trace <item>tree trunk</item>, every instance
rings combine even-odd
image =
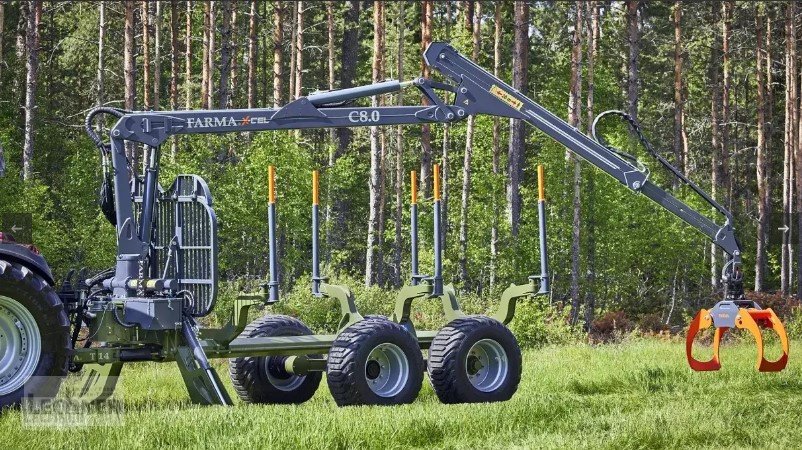
[[[259,55],[261,68],[261,75],[257,67],[257,82],[262,87],[261,90],[257,90],[258,94],[257,103],[262,107],[266,107],[272,103],[269,94],[273,93],[267,86],[272,80],[272,70],[270,67],[273,61],[268,57],[273,48],[272,42],[273,34],[267,31],[263,32],[258,32],[259,45],[257,47],[259,51]],[[268,2],[259,2],[261,10],[259,16],[263,22],[265,30],[267,28],[268,20]],[[274,10],[280,2],[276,1],[269,4]]]
[[[225,109],[228,107],[230,91],[229,90],[229,79],[231,68],[231,31],[232,5],[232,1],[222,1],[222,20],[220,42],[220,67],[219,94],[218,108]]]
[[[136,90],[135,67],[135,55],[134,51],[135,43],[134,18],[134,6],[133,2],[124,2],[124,53],[123,58],[124,62],[125,110],[136,110]],[[126,154],[133,167],[137,167],[137,155],[132,144],[126,145]]]
[[[179,29],[178,25],[179,21],[178,4],[178,0],[170,0],[170,20],[169,24],[170,30],[170,83],[169,87],[170,99],[170,110],[178,110],[178,80],[179,64],[178,60],[179,52]],[[177,136],[171,140],[171,157],[174,162],[178,150],[177,143]]]
[[[283,2],[275,2],[274,7],[273,40],[273,105],[275,109],[282,105],[283,101],[282,93],[283,89],[283,33],[283,18],[284,6]]]
[[[210,75],[209,57],[210,51],[210,36],[212,32],[210,28],[211,6],[211,0],[205,0],[204,5],[203,35],[202,40],[203,51],[202,58],[201,95],[201,109],[209,109],[209,104],[208,100],[209,94],[209,82],[208,82]]]
[[[29,3],[28,25],[26,35],[26,53],[27,57],[26,66],[25,113],[23,159],[23,178],[26,182],[31,179],[33,175],[34,136],[37,81],[39,62],[38,58],[42,4],[41,0],[34,0]]]
[[[791,284],[793,259],[792,238],[794,183],[794,156],[796,152],[797,141],[796,136],[797,130],[795,125],[798,113],[796,107],[798,96],[796,48],[796,24],[795,20],[796,10],[795,2],[786,3],[786,14],[785,29],[786,47],[785,64],[786,68],[785,111],[785,136],[783,190],[783,247],[781,262],[781,290],[783,295],[787,295]]]
[[[442,135],[441,158],[440,164],[441,170],[441,184],[442,188],[441,197],[440,224],[441,222],[439,241],[440,239],[440,248],[446,249],[446,239],[450,228],[449,217],[450,191],[449,187],[450,177],[449,163],[450,145],[450,124],[446,123],[442,127]],[[452,6],[450,1],[446,1],[446,14],[444,19],[445,37],[445,41],[451,41],[451,36]]]
[[[595,207],[595,171],[587,171],[587,194],[585,198],[586,222],[585,237],[587,257],[587,276],[585,282],[585,307],[584,311],[585,329],[590,330],[594,319],[595,307],[595,269],[596,254],[595,221],[596,214]],[[600,7],[598,1],[591,1],[587,6],[590,17],[590,27],[587,31],[587,91],[586,104],[587,114],[586,131],[590,131],[594,118],[594,98],[595,90],[594,77],[595,63],[598,52],[600,37],[600,23],[599,19]]]
[[[498,245],[499,201],[500,194],[497,188],[499,183],[500,167],[501,141],[501,120],[497,117],[493,117],[492,164],[493,182],[492,187],[492,219],[490,243],[490,253],[489,286],[491,290],[495,287],[496,281],[496,267],[498,256]],[[494,6],[494,76],[499,77],[500,75],[502,34],[502,2],[496,2]]]
[[[341,89],[353,87],[357,69],[360,44],[359,26],[360,20],[360,1],[352,0],[345,3],[346,7],[343,18],[343,32],[341,48],[341,63],[339,88]],[[348,203],[336,195],[332,203],[330,220],[332,224],[329,243],[331,249],[339,249],[344,247],[344,241],[343,232],[348,211]],[[334,154],[330,159],[330,165],[334,166],[339,157],[347,151],[352,141],[352,130],[348,128],[340,128],[336,130],[337,136],[337,148]]]
[[[4,29],[5,11],[5,2],[0,0],[0,36],[4,36],[5,28]],[[0,178],[5,177],[5,171],[6,165],[4,151],[2,143],[0,143]],[[3,47],[0,43],[0,61],[4,61]],[[0,85],[2,85],[2,72],[3,64],[0,64]]]
[[[466,142],[464,154],[463,169],[463,178],[461,202],[459,239],[460,247],[460,258],[459,262],[460,270],[460,279],[464,284],[468,284],[468,257],[467,253],[468,241],[468,216],[469,200],[471,188],[471,170],[475,122],[475,116],[471,114],[468,118],[466,133]],[[478,60],[480,51],[481,25],[481,2],[477,2],[473,8],[474,19],[472,33],[472,57],[474,61]]]
[[[0,36],[4,36],[5,28],[4,29],[5,13],[5,1],[0,1]],[[0,45],[0,61],[4,61],[3,45]],[[0,80],[2,80],[2,72],[3,64],[0,64]],[[0,150],[0,159],[2,159],[2,150]]]
[[[178,56],[179,52],[178,9],[178,0],[171,0],[170,5],[170,46],[171,50],[170,59],[170,107],[173,111],[178,109],[178,73],[179,69]]]
[[[766,20],[766,46],[765,51],[766,55],[765,60],[766,65],[765,69],[766,77],[766,99],[765,116],[766,124],[766,140],[767,158],[770,165],[773,163],[771,156],[774,152],[773,145],[773,136],[775,131],[775,127],[773,122],[774,96],[773,59],[773,21],[772,17],[774,14],[773,9],[767,9]],[[773,213],[769,211],[770,216]]]
[[[675,0],[673,15],[674,29],[674,146],[675,160],[677,165],[684,174],[688,172],[687,165],[688,145],[684,121],[684,106],[685,102],[683,82],[683,67],[684,53],[681,24],[682,20],[682,0]],[[674,188],[678,187],[678,179],[674,178]]]
[[[187,0],[186,3],[185,39],[185,77],[184,81],[185,99],[185,109],[192,109],[193,88],[192,85],[192,32],[192,0]]]
[[[328,90],[333,90],[335,85],[335,23],[334,0],[327,0],[326,5],[327,33],[328,85]],[[326,248],[325,260],[327,264],[331,261],[332,223],[333,214],[332,207],[332,183],[328,182],[326,185],[325,220],[324,224]],[[336,161],[336,129],[333,128],[328,131],[329,137],[329,141],[327,146],[328,160],[327,170],[333,168]]]
[[[508,156],[507,209],[511,233],[513,238],[517,238],[518,234],[521,214],[521,196],[519,190],[523,172],[524,153],[527,131],[523,122],[516,119],[510,119],[511,126]],[[525,94],[531,94],[527,91],[528,75],[529,41],[528,33],[529,29],[529,6],[527,2],[514,2],[514,30],[512,87]]]
[[[303,75],[303,59],[304,37],[304,2],[300,0],[296,2],[297,13],[296,24],[297,28],[296,32],[295,51],[296,56],[295,71],[295,87],[294,98],[296,99],[302,97]]]
[[[581,170],[580,161],[573,153],[569,153],[568,165],[573,167],[573,211],[571,257],[571,283],[570,290],[572,302],[571,317],[571,322],[574,326],[579,319],[580,299],[579,283],[581,275],[580,268],[581,198]],[[572,39],[571,68],[568,121],[571,126],[579,128],[581,123],[582,50],[582,38],[583,16],[584,5],[578,0],[575,4],[575,21]]]
[[[429,124],[423,124],[421,127],[421,143],[422,151],[421,155],[420,186],[420,193],[423,198],[428,197],[432,166],[431,128]],[[424,0],[421,5],[422,9],[421,14],[421,50],[425,50],[432,41],[433,11],[433,2],[430,0]],[[427,78],[431,75],[429,68],[421,58],[422,77]],[[422,104],[429,105],[428,101],[424,98]]]
[[[227,108],[236,108],[237,102],[237,97],[239,81],[239,62],[240,40],[241,34],[238,25],[239,12],[238,3],[232,1],[232,7],[231,18],[229,23],[230,33],[230,65],[229,88]]]
[[[626,5],[627,30],[629,50],[627,88],[627,112],[633,119],[637,120],[638,106],[639,76],[640,32],[638,13],[640,2],[639,0],[627,0]]]
[[[794,160],[792,173],[794,178],[797,196],[796,197],[797,239],[797,247],[796,251],[797,265],[797,282],[796,291],[797,299],[802,299],[802,191],[802,177],[797,172],[802,162],[802,113],[800,112],[799,95],[800,88],[798,76],[799,65],[797,52],[796,41],[792,47],[791,58],[794,62],[795,83],[792,102],[793,112],[792,116],[794,121],[791,126],[795,133],[794,138],[795,146],[793,150]],[[792,22],[792,26],[793,36],[796,36],[796,22]],[[796,5],[791,3],[794,7],[794,18],[796,18]],[[792,254],[791,249],[788,254]]]
[[[730,95],[732,82],[731,41],[732,35],[732,18],[734,5],[731,0],[723,1],[722,40],[722,58],[723,68],[721,134],[721,184],[724,191],[724,204],[730,209],[732,209],[732,198],[731,193],[732,189],[730,173],[730,122],[732,118],[731,111]]]
[[[143,78],[143,106],[145,110],[151,109],[153,105],[151,80],[150,71],[151,60],[150,55],[150,39],[152,27],[152,16],[150,12],[150,8],[149,0],[142,0],[140,14],[142,26],[142,45],[143,65],[142,70]]]
[[[360,2],[356,0],[346,2],[347,9],[344,14],[343,21],[343,32],[341,52],[340,89],[353,87],[358,62],[359,40],[359,32]],[[341,128],[337,130],[338,140],[338,144],[337,157],[345,153],[350,145],[352,137],[352,131],[347,128]],[[339,212],[335,204],[335,214]]]
[[[258,53],[257,42],[257,0],[251,0],[250,9],[248,43],[248,56],[247,79],[247,107],[251,109],[256,107],[256,98],[257,94],[256,77],[257,57]]]
[[[719,192],[721,183],[720,166],[720,120],[719,115],[721,107],[721,97],[719,71],[720,67],[719,62],[719,55],[720,51],[718,38],[717,35],[711,48],[709,71],[709,86],[711,94],[711,197],[716,200],[721,201]],[[718,271],[718,249],[716,245],[711,243],[710,251],[711,277],[711,286],[714,290],[719,287],[720,277]],[[715,23],[718,18],[718,7],[717,3],[711,3],[712,23]]]
[[[298,27],[296,22],[298,17],[298,1],[292,2],[293,6],[291,13],[291,32],[289,50],[290,55],[289,76],[289,85],[288,100],[291,101],[295,99],[296,88],[295,87],[296,63],[297,51],[296,53],[297,33]]]
[[[161,109],[160,103],[161,97],[161,77],[162,73],[161,68],[161,60],[162,56],[161,52],[162,38],[162,1],[156,0],[155,3],[155,14],[153,18],[154,38],[154,57],[153,80],[153,101],[154,109],[158,110]]]
[[[16,64],[19,69],[15,74],[13,82],[12,92],[19,96],[24,90],[22,87],[26,73],[23,69],[26,63],[25,60],[26,56],[25,52],[26,46],[26,33],[29,11],[29,6],[27,1],[22,1],[18,3],[19,5],[19,14],[16,33],[15,54],[16,58],[15,60]],[[20,108],[24,110],[24,94],[15,99]]]
[[[765,80],[764,44],[765,36],[764,26],[765,14],[765,5],[759,2],[756,6],[756,39],[757,107],[757,153],[756,170],[758,193],[758,218],[756,252],[754,291],[760,292],[764,290],[768,237],[770,198],[769,194],[767,150],[766,143],[765,93],[766,89]],[[765,43],[766,48],[771,44]]]
[[[210,5],[209,24],[209,41],[208,66],[209,72],[207,80],[206,78],[207,86],[206,90],[207,94],[206,103],[210,109],[214,104],[214,79],[215,57],[216,56],[215,47],[217,28],[216,29],[217,1],[212,1]]]
[[[102,106],[104,102],[105,86],[105,42],[107,30],[106,13],[106,6],[105,2],[100,2],[99,6],[98,49],[98,63],[96,83],[96,106]],[[0,56],[0,62],[2,59]]]
[[[364,286],[372,286],[377,263],[374,258],[375,254],[379,253],[376,248],[376,243],[381,239],[377,236],[380,225],[380,210],[383,206],[380,196],[382,176],[382,166],[380,134],[377,126],[370,126],[370,141],[371,153],[369,191],[370,205],[368,223]],[[374,40],[372,71],[372,81],[375,83],[383,79],[384,30],[383,17],[383,2],[375,2],[373,6],[374,10],[373,20],[374,28]],[[380,105],[378,96],[373,96],[371,103],[374,108]]]
[[[394,260],[394,287],[399,288],[402,284],[402,256],[403,240],[402,236],[404,176],[403,156],[404,144],[403,127],[399,125],[396,129],[395,179],[395,215],[394,219],[395,233]],[[400,79],[404,79],[404,42],[405,20],[405,1],[398,2],[397,29],[398,39],[396,59],[397,65],[396,75]],[[402,90],[397,93],[397,106],[403,105]]]

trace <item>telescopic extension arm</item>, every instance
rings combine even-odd
[[[736,239],[730,213],[682,175],[680,180],[688,184],[723,216],[723,225],[714,222],[650,181],[648,171],[621,157],[617,152],[595,141],[463,56],[447,43],[434,42],[423,53],[426,63],[456,84],[448,84],[421,78],[408,82],[388,81],[360,87],[309,94],[277,109],[202,110],[198,111],[138,112],[125,114],[112,129],[111,155],[115,171],[115,183],[119,254],[141,254],[145,249],[137,233],[124,232],[123,227],[134,222],[123,141],[135,141],[151,147],[159,147],[169,136],[187,134],[249,132],[270,130],[397,125],[403,124],[446,123],[462,120],[470,115],[482,114],[523,120],[563,145],[569,150],[605,172],[632,190],[641,193],[704,234],[731,257],[723,274],[729,298],[738,299],[742,294],[740,269],[741,263],[741,249]],[[395,92],[407,86],[415,86],[428,101],[428,106],[351,107],[348,103],[360,98]],[[445,102],[436,91],[452,94],[453,102]],[[147,224],[140,223],[138,229],[148,229]]]

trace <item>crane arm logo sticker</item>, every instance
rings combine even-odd
[[[490,90],[491,95],[492,94],[516,110],[520,110],[524,104],[519,100],[506,91],[496,85],[493,85]]]

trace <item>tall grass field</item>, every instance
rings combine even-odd
[[[337,449],[382,449],[435,448],[464,449],[508,448],[639,448],[738,447],[799,448],[802,444],[802,366],[793,353],[802,342],[792,342],[791,362],[783,373],[759,374],[754,367],[755,348],[745,342],[722,347],[723,370],[709,373],[694,373],[687,366],[682,342],[639,339],[618,344],[557,346],[524,351],[524,370],[519,390],[510,402],[490,404],[440,405],[427,380],[415,404],[394,407],[335,407],[324,381],[313,400],[300,406],[268,406],[237,403],[234,407],[201,407],[190,404],[176,365],[144,363],[125,366],[116,397],[123,403],[122,413],[112,423],[94,426],[32,427],[20,411],[6,411],[0,418],[0,448],[65,448],[118,448]],[[228,384],[226,361],[217,361],[218,369]]]

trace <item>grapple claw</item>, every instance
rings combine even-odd
[[[691,323],[686,338],[686,354],[688,362],[691,368],[696,371],[715,371],[720,369],[719,346],[720,341],[725,329],[717,328],[714,335],[713,350],[713,355],[711,359],[707,361],[700,361],[694,358],[692,354],[693,343],[698,332],[713,326],[713,321],[709,311],[701,309],[694,318]]]
[[[788,338],[783,325],[781,321],[772,309],[741,308],[736,319],[736,326],[751,332],[755,339],[758,351],[756,365],[757,370],[761,372],[775,372],[783,370],[787,364],[789,348]],[[777,360],[773,361],[767,360],[764,355],[764,347],[760,327],[769,328],[773,329],[780,339],[782,354]]]
[[[744,308],[732,301],[722,301],[709,311],[702,308],[691,322],[686,339],[686,353],[688,362],[691,368],[696,371],[714,371],[720,369],[719,345],[724,334],[729,328],[737,328],[747,330],[754,336],[758,350],[756,368],[762,372],[775,372],[783,370],[787,364],[789,349],[788,338],[781,320],[771,309],[761,309],[757,307]],[[712,326],[716,327],[713,342],[713,357],[707,361],[700,361],[692,357],[693,343],[698,332]],[[782,354],[779,359],[771,362],[764,357],[764,345],[760,327],[773,329],[780,339]]]

